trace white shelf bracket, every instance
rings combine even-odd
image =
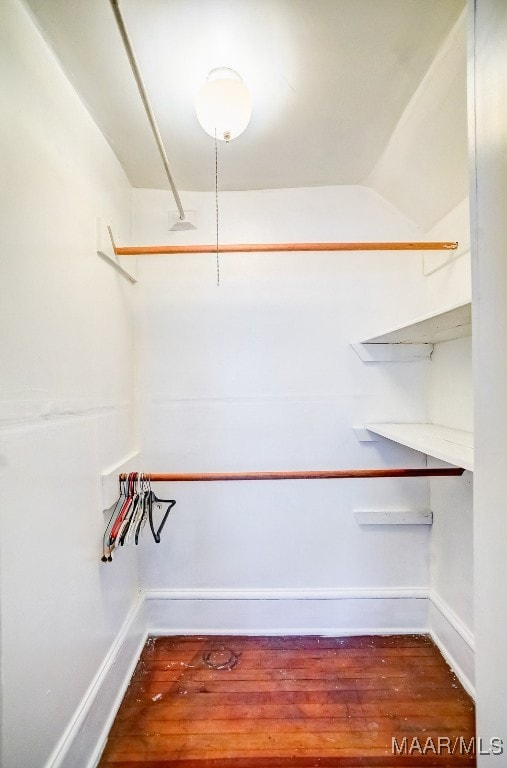
[[[138,282],[137,278],[133,273],[126,269],[120,261],[120,257],[116,256],[115,244],[111,227],[109,225],[105,225],[102,219],[98,217],[97,222],[97,255],[104,260],[133,284]]]
[[[354,513],[358,525],[432,525],[433,519],[433,514],[431,510],[424,510],[420,511],[412,510],[356,510]]]
[[[134,450],[117,463],[103,470],[101,474],[102,498],[103,510],[107,510],[116,500],[119,494],[119,473],[127,473],[138,469],[140,450]]]
[[[380,442],[380,437],[376,434],[370,431],[364,426],[354,426],[352,428],[358,442]]]
[[[413,362],[418,360],[429,359],[433,351],[433,344],[429,343],[418,344],[400,343],[375,343],[357,342],[350,345],[362,361],[367,363],[376,362]]]

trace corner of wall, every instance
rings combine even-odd
[[[75,768],[79,766],[90,768],[96,766],[104,747],[110,729],[136,666],[147,635],[146,626],[146,616],[144,594],[140,593],[131,608],[119,632],[96,673],[65,731],[43,768]]]
[[[429,617],[430,635],[445,659],[467,692],[475,699],[474,670],[475,644],[473,635],[470,631],[456,615],[449,606],[433,589],[430,593]]]

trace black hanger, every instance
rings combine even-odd
[[[160,535],[170,512],[176,503],[176,500],[169,500],[159,499],[151,490],[148,500],[148,517],[150,526],[155,542],[159,544],[161,540]],[[164,504],[168,505],[161,522],[157,530],[155,530],[153,520],[153,507],[154,505],[161,509]]]

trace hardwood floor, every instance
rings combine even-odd
[[[353,766],[394,768],[398,766],[475,766],[473,750],[466,754],[474,734],[474,705],[428,636],[368,636],[343,638],[311,637],[161,637],[148,640],[109,736],[100,764],[102,768],[295,768]],[[398,753],[393,755],[393,737]]]

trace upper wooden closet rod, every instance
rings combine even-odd
[[[238,472],[227,473],[223,472],[205,473],[143,473],[144,478],[153,482],[186,482],[264,480],[309,479],[375,478],[396,477],[461,476],[465,469],[456,467],[446,467],[444,468],[396,468],[374,469],[326,470],[304,471]],[[120,480],[126,480],[129,475],[121,473]]]
[[[430,250],[456,250],[459,243],[452,241],[443,241],[441,242],[357,242],[277,243],[251,244],[224,244],[219,246],[219,253],[268,252],[284,252],[341,251]],[[216,244],[205,244],[203,245],[163,245],[122,247],[114,246],[116,255],[121,256],[146,255],[191,254],[216,253],[217,248]]]

